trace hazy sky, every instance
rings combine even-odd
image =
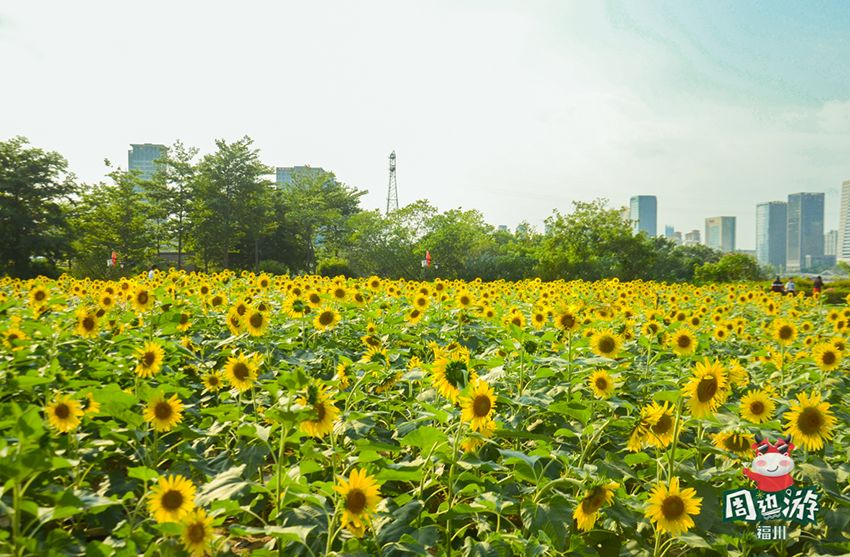
[[[836,228],[840,185],[850,174],[850,2],[638,1],[617,2],[519,1],[195,2],[177,1],[111,2],[5,2],[0,5],[0,139],[25,134],[35,145],[62,152],[79,178],[91,182],[103,179],[105,157],[126,168],[129,143],[171,143],[177,138],[208,153],[215,138],[253,137],[267,165],[311,164],[333,171],[342,182],[367,190],[366,208],[385,207],[388,153],[397,150],[400,204],[428,197],[439,208],[479,208],[490,223],[512,225],[526,219],[539,228],[554,208],[568,213],[572,201],[603,197],[624,206],[632,194],[658,195],[660,234],[667,223],[681,230],[703,229],[705,216],[737,215],[739,248],[754,248],[755,204],[800,191],[827,192],[827,228]]]

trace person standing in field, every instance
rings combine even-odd
[[[783,293],[784,291],[783,284],[779,276],[777,276],[773,282],[771,288],[771,292],[778,293]]]
[[[813,294],[817,294],[821,293],[824,284],[821,276],[818,276],[814,279],[813,284]]]
[[[793,280],[793,277],[790,277],[785,285],[785,293],[788,294],[792,295],[796,294],[796,286]]]

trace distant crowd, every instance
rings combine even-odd
[[[771,291],[777,293],[794,295],[797,292],[793,277],[789,277],[787,281],[783,285],[783,281],[777,275],[771,286]],[[822,291],[824,283],[821,276],[818,275],[813,281],[812,286],[812,293],[817,294]]]

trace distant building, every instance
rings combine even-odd
[[[131,148],[128,152],[128,170],[133,171],[139,171],[141,179],[151,180],[160,167],[155,161],[164,157],[168,151],[165,145],[145,143],[146,144],[131,144]]]
[[[788,195],[787,212],[786,272],[795,272],[807,269],[807,257],[811,257],[810,261],[819,261],[824,254],[824,193],[803,193]]]
[[[787,213],[787,202],[774,201],[758,204],[756,208],[756,258],[761,265],[769,265],[780,271],[786,266]]]
[[[825,234],[824,239],[824,256],[837,256],[838,240],[839,233],[838,230],[830,230]]]
[[[675,231],[670,239],[671,240],[672,240],[675,245],[679,246],[683,244],[683,237],[681,232],[679,231]]]
[[[675,231],[674,227],[670,225],[665,225],[664,230],[665,228],[665,232],[664,234],[665,238],[671,239],[674,237]]]
[[[841,193],[841,199],[839,221],[838,244],[836,254],[838,261],[850,262],[850,180],[843,182]]]
[[[502,224],[497,226],[497,231],[502,232],[509,232],[509,229],[507,225]]]
[[[719,250],[723,252],[735,252],[736,224],[736,218],[729,216],[723,216],[719,217],[705,218],[705,243],[708,247]]]
[[[308,166],[278,167],[275,170],[276,185],[280,188],[283,188],[292,184],[295,177],[301,174],[309,176],[319,176],[326,173],[330,174],[320,167],[312,167]]]
[[[701,243],[701,235],[699,230],[695,229],[685,234],[684,239],[684,245],[697,245]]]
[[[629,218],[632,223],[634,233],[644,232],[649,236],[654,238],[657,234],[657,200],[656,196],[640,195],[631,197],[630,202]]]

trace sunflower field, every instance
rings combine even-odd
[[[211,275],[170,272],[115,281],[0,279],[0,554],[113,556],[146,555],[424,556],[583,555],[837,555],[850,553],[850,453],[847,342],[850,308],[810,297],[771,295],[755,284],[696,286],[640,282],[420,282],[221,273]],[[755,524],[724,519],[723,492],[754,487],[743,471],[754,460],[756,437],[793,443],[794,484],[814,487],[820,495],[816,521],[804,525],[790,523],[785,541],[759,539]]]

